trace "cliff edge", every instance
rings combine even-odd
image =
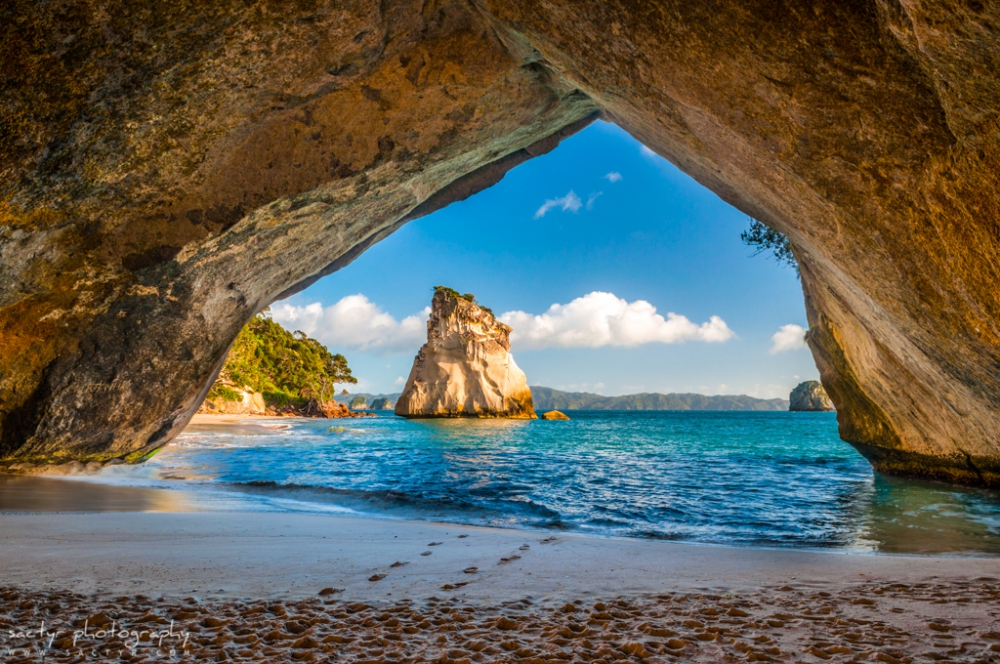
[[[835,409],[828,395],[819,381],[806,381],[798,385],[791,391],[789,399],[789,411],[831,411]]]
[[[428,325],[428,340],[418,353],[403,391],[395,406],[395,414],[406,417],[469,417],[535,419],[532,398],[524,373],[517,366],[510,352],[510,327],[496,320],[490,310],[477,304],[471,295],[460,295],[454,290],[438,286],[435,291]]]

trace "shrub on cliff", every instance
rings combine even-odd
[[[743,243],[755,249],[753,256],[769,251],[779,263],[783,263],[794,268],[798,274],[798,265],[791,248],[790,242],[786,236],[781,233],[770,228],[758,220],[750,218],[750,227],[745,231],[741,233],[741,239]]]
[[[345,357],[340,354],[333,354],[322,344],[299,331],[291,333],[269,318],[266,313],[253,318],[238,335],[228,355],[220,376],[220,381],[212,390],[221,390],[226,383],[242,387],[247,386],[264,394],[269,404],[281,405],[286,403],[307,400],[329,401],[336,393],[335,385],[339,383],[356,383]]]

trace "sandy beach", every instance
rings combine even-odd
[[[121,512],[0,514],[0,547],[3,563],[2,626],[6,661],[42,661],[40,628],[52,637],[44,661],[155,661],[170,657],[168,645],[189,661],[543,661],[556,660],[607,661],[941,661],[987,662],[1000,660],[1000,560],[985,558],[894,556],[696,546],[675,543],[608,539],[411,521],[277,513],[162,513]],[[18,478],[22,482],[61,483],[83,505],[108,488],[46,478]],[[140,506],[156,491],[116,487],[113,504]],[[112,628],[137,636],[109,636]]]

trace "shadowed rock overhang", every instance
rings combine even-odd
[[[618,124],[727,201],[789,236],[800,266],[810,326],[807,338],[839,418],[841,435],[884,472],[1000,486],[1000,186],[1000,51],[998,7],[989,3],[793,2],[756,1],[652,2],[542,0],[450,2],[259,1],[144,3],[130,1],[43,3],[14,0],[0,10],[0,457],[10,462],[137,458],[171,440],[197,408],[240,327],[269,302],[345,265],[399,225],[492,185],[510,168],[549,149],[599,115]]]

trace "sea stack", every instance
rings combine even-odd
[[[471,294],[462,295],[452,289],[438,286],[432,300],[432,310],[427,325],[428,339],[417,355],[403,391],[395,406],[395,414],[410,418],[461,417],[536,419],[532,399],[525,375],[516,365],[510,351],[510,335],[512,328],[498,321],[489,309],[479,305]]]
[[[806,381],[796,386],[790,394],[789,401],[789,411],[833,411],[834,407],[822,385],[819,381]]]

